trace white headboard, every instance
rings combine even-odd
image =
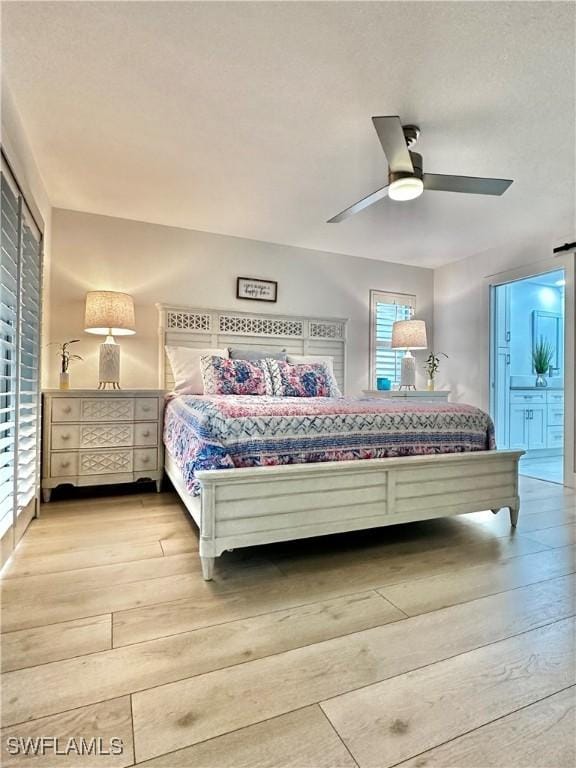
[[[174,383],[171,369],[165,354],[165,345],[182,346],[196,348],[209,347],[213,348],[240,347],[255,350],[285,350],[290,354],[329,356],[333,357],[335,378],[344,393],[346,374],[346,319],[283,315],[215,309],[194,308],[161,304],[157,304],[159,315],[159,386],[170,391]]]

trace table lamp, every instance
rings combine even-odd
[[[424,320],[402,320],[393,322],[391,348],[393,349],[406,350],[406,354],[402,359],[400,389],[415,390],[415,359],[412,355],[410,350],[421,350],[427,348],[426,326]]]
[[[119,381],[120,375],[120,348],[114,339],[114,335],[130,335],[135,333],[135,320],[133,299],[129,294],[111,291],[91,291],[86,294],[85,315],[85,331],[97,335],[103,335],[107,337],[100,347],[99,360],[99,389],[106,389],[107,385],[114,389],[120,389]]]

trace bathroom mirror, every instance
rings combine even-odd
[[[562,371],[562,362],[563,342],[562,333],[563,329],[562,314],[543,311],[535,310],[532,313],[532,346],[533,350],[540,339],[542,338],[550,344],[554,351],[554,355],[551,365],[556,370],[553,375],[561,375]]]

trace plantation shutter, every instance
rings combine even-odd
[[[18,420],[17,515],[21,513],[35,496],[38,484],[39,462],[40,398],[39,368],[41,307],[40,234],[25,210],[22,221],[20,327],[18,411]]]
[[[9,530],[13,522],[14,501],[16,425],[17,389],[17,354],[19,271],[19,204],[17,196],[8,182],[6,175],[2,173],[0,181],[1,202],[0,223],[0,334],[1,363],[0,394],[0,539]]]
[[[2,153],[2,165],[0,177],[0,459],[0,566],[5,562],[37,509],[39,480],[40,416],[40,339],[42,236]]]
[[[414,315],[415,307],[415,296],[411,295],[376,291],[371,291],[371,386],[375,389],[377,377],[388,377],[394,385],[399,383],[401,370],[401,360],[405,352],[391,349],[392,329],[394,321],[410,319]]]

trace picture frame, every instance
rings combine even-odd
[[[245,300],[260,301],[273,303],[277,302],[278,285],[277,281],[246,277],[237,277],[236,298]]]

